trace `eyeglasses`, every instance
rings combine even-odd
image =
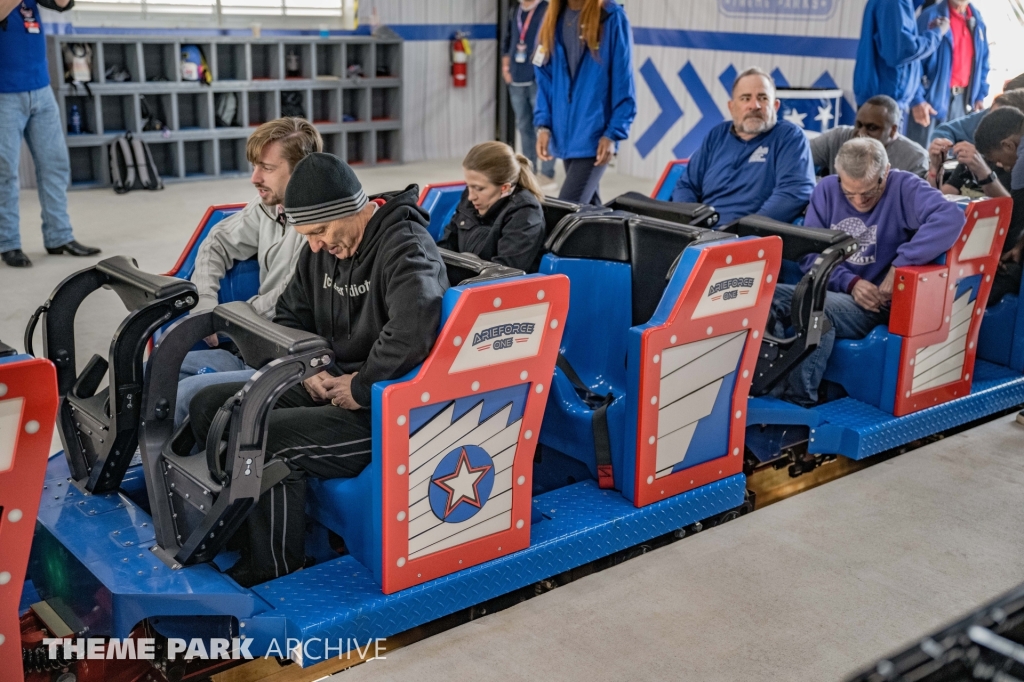
[[[866,192],[856,193],[847,191],[840,182],[840,188],[844,196],[848,199],[855,199],[870,200],[875,198],[882,194],[886,177],[884,175],[879,178],[877,187]]]

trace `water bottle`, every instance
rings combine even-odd
[[[81,114],[77,105],[78,104],[73,104],[71,108],[69,119],[69,133],[72,134],[77,135],[82,133],[82,123]]]

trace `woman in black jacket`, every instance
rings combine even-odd
[[[529,160],[503,142],[491,141],[474,146],[464,159],[463,168],[467,185],[453,218],[447,226],[438,246],[452,251],[472,253],[486,260],[527,271],[533,267],[542,247],[545,232],[543,211],[540,202],[542,197]]]

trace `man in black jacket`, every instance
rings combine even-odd
[[[331,342],[336,357],[335,364],[282,395],[270,417],[265,459],[283,458],[293,473],[283,482],[264,493],[238,534],[242,557],[229,573],[240,584],[248,587],[300,569],[304,564],[305,475],[327,478],[355,477],[371,460],[371,386],[376,382],[399,378],[425,359],[433,346],[440,320],[442,297],[448,286],[444,262],[425,228],[429,216],[416,205],[417,187],[368,200],[351,167],[332,155],[313,152],[296,165],[286,191],[285,210],[289,224],[307,239],[309,247],[300,254],[296,272],[277,304],[274,323],[322,335]],[[204,443],[212,420],[221,405],[243,386],[225,383],[202,390],[190,403],[191,428],[200,443]]]

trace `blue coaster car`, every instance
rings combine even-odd
[[[672,193],[686,169],[688,163],[688,159],[678,159],[669,162],[666,166],[660,178],[652,191],[651,198],[667,202],[671,200]]]
[[[1004,199],[989,199],[971,202],[966,208],[967,220],[959,239],[938,264],[898,268],[889,325],[878,326],[865,339],[836,341],[825,375],[827,400],[808,410],[765,395],[773,381],[752,392],[747,417],[747,444],[753,464],[773,461],[784,450],[803,443],[810,454],[860,459],[1008,408],[1024,401],[1024,376],[1005,362],[1021,338],[1014,335],[1016,297],[1008,297],[998,308],[991,336],[981,333],[987,298],[998,263],[1010,216],[1010,202]],[[1000,364],[979,358],[979,345],[989,348],[990,356]],[[798,463],[793,475],[804,471]]]
[[[452,182],[428,184],[424,186],[418,201],[419,205],[430,214],[430,221],[427,229],[436,242],[443,237],[444,230],[454,215],[466,186],[464,181],[452,181]]]
[[[603,211],[586,210],[564,216],[548,237],[540,272],[567,275],[572,283],[569,317],[540,442],[547,457],[550,451],[580,462],[601,487],[616,488],[639,508],[742,471],[743,414],[781,259],[781,241],[776,237],[742,237],[610,209]],[[573,468],[556,464],[569,475]]]
[[[452,287],[445,296],[443,321],[435,348],[423,365],[402,379],[373,387],[374,447],[372,464],[354,480],[310,481],[307,512],[313,527],[306,544],[317,565],[247,590],[220,572],[231,558],[222,545],[259,494],[282,474],[274,462],[262,467],[262,427],[274,397],[331,359],[326,344],[316,337],[278,328],[236,302],[178,320],[156,345],[149,360],[138,425],[144,466],[129,469],[118,490],[86,496],[62,484],[70,477],[66,458],[51,459],[36,534],[30,571],[39,594],[71,631],[124,638],[144,619],[166,636],[241,636],[252,640],[252,654],[278,651],[287,639],[380,637],[395,634],[743,504],[745,480],[739,470],[742,430],[731,429],[703,454],[679,469],[653,446],[640,455],[625,451],[613,478],[656,477],[635,500],[585,477],[559,487],[536,485],[533,462],[551,392],[565,393],[564,376],[553,371],[564,331],[596,321],[569,315],[569,280],[575,276],[570,249],[589,228],[575,224],[554,249],[570,274],[525,275],[460,254],[444,254]],[[780,253],[778,239],[743,239],[633,216],[627,226],[619,215],[616,256],[605,263],[620,279],[633,265],[622,249],[635,250],[641,269],[653,257],[661,273],[615,307],[626,311],[619,337],[629,335],[630,358],[648,358],[630,399],[636,423],[619,420],[613,430],[637,429],[631,440],[648,439],[667,423],[673,433],[689,425],[640,405],[639,391],[693,401],[679,381],[661,378],[661,354],[673,369],[702,341],[732,343],[759,335]],[[263,368],[247,385],[224,428],[223,459],[203,451],[189,457],[187,430],[171,431],[178,365],[193,343],[215,331],[230,336],[247,362]],[[717,384],[710,420],[742,422],[730,409],[743,404],[748,376],[738,376],[756,353],[746,341]],[[485,469],[478,507],[447,507],[435,492],[459,468]],[[328,529],[343,536],[349,553],[339,556],[328,545]],[[291,652],[301,664],[316,663],[316,651]],[[643,309],[647,319],[633,325],[634,294]],[[602,344],[603,322],[590,333]],[[730,276],[734,267],[758,272]]]

